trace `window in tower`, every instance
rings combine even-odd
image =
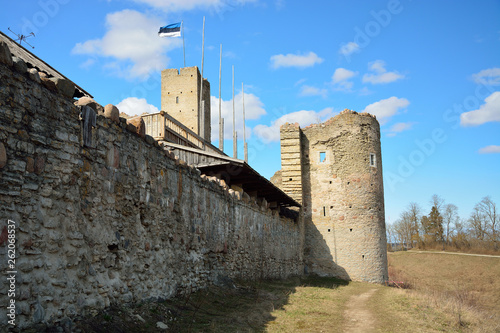
[[[320,159],[320,163],[324,162],[326,159],[326,152],[320,152],[319,159]]]
[[[177,105],[179,102],[179,98],[180,97],[176,96],[176,101]]]
[[[376,155],[372,153],[370,153],[370,166],[375,167],[376,167]]]

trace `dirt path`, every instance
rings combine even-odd
[[[472,256],[485,257],[500,258],[500,256],[498,255],[493,255],[477,254],[461,253],[457,252],[453,252],[435,251],[415,251],[411,250],[413,251],[409,251],[409,253],[426,253],[445,254],[450,254],[459,255]]]
[[[352,295],[347,304],[346,309],[344,312],[344,316],[347,322],[346,328],[343,332],[354,333],[358,333],[372,332],[374,328],[375,320],[373,315],[368,308],[366,304],[367,302],[377,289],[372,289],[362,294],[353,296]]]

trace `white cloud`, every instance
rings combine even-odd
[[[389,132],[387,135],[388,137],[392,137],[396,135],[398,133],[405,131],[410,130],[414,124],[415,123],[410,122],[406,123],[402,122],[394,124],[389,130]]]
[[[362,112],[367,112],[371,114],[376,116],[380,124],[384,124],[401,109],[405,108],[411,103],[407,99],[403,98],[398,98],[394,96],[387,99],[384,99],[377,102],[371,104],[366,107]]]
[[[489,122],[500,121],[500,91],[496,91],[489,96],[485,99],[485,103],[479,107],[479,109],[463,113],[460,116],[460,124],[463,126],[475,126],[483,124]]]
[[[337,68],[334,73],[332,77],[332,79],[333,83],[337,83],[351,78],[357,74],[357,72],[355,72],[348,70],[344,68]]]
[[[245,121],[258,119],[262,116],[266,114],[263,104],[258,97],[252,94],[246,93],[244,95],[245,109]],[[233,105],[232,100],[225,101],[221,100],[221,110],[222,118],[224,118],[224,139],[232,139],[233,131],[233,113],[232,109]],[[219,98],[211,95],[211,116],[212,138],[214,140],[218,140],[219,136]],[[238,138],[243,138],[243,110],[242,103],[243,97],[241,92],[235,95],[235,116],[236,130],[238,133]],[[245,125],[245,131],[248,139],[251,135],[251,128]]]
[[[342,45],[341,46],[339,50],[339,53],[345,56],[349,56],[351,54],[360,50],[360,48],[358,44],[354,42],[350,42]]]
[[[322,96],[324,99],[327,95],[327,90],[325,89],[321,89],[316,87],[305,85],[304,84],[301,88],[299,95],[300,96]]]
[[[158,108],[150,104],[143,98],[130,97],[123,100],[115,106],[121,111],[119,112],[123,112],[131,116],[140,115],[144,113],[154,113],[159,112]]]
[[[138,3],[143,3],[155,8],[163,10],[169,12],[186,11],[196,9],[208,9],[218,11],[228,7],[232,7],[249,3],[255,2],[258,0],[190,0],[134,0]]]
[[[77,43],[72,50],[72,53],[111,58],[104,66],[104,68],[112,68],[116,75],[132,78],[147,78],[151,72],[162,70],[168,66],[169,59],[165,53],[176,48],[182,47],[182,39],[178,38],[159,38],[157,35],[158,28],[165,22],[161,19],[131,10],[124,10],[106,15],[106,26],[107,30],[104,36],[100,39],[88,40],[82,43]]]
[[[96,63],[96,59],[90,58],[88,59],[83,63],[81,65],[80,63],[80,67],[87,70],[91,67]]]
[[[500,68],[492,68],[488,69],[482,70],[480,72],[472,75],[473,80],[477,83],[480,84],[496,85],[500,85]]]
[[[337,68],[332,76],[332,84],[333,82],[335,88],[341,90],[349,90],[353,87],[353,82],[348,80],[351,78],[357,75],[358,73],[359,72],[354,72],[346,69],[344,68]]]
[[[302,127],[310,125],[314,123],[319,123],[333,116],[333,108],[327,108],[318,112],[314,111],[308,111],[304,110],[290,113],[283,116],[272,122],[271,126],[263,125],[258,125],[254,127],[253,131],[262,141],[267,143],[280,140],[280,126],[286,123],[293,123],[297,122]]]
[[[396,81],[405,77],[401,74],[395,71],[391,72],[387,72],[385,66],[385,62],[381,60],[377,60],[369,64],[369,68],[373,73],[368,73],[364,75],[362,79],[363,83],[380,84],[384,84]]]
[[[301,78],[303,79],[300,79],[296,82],[294,83],[294,87],[301,85],[303,85],[301,84],[307,81],[307,79],[305,78]]]
[[[479,150],[478,152],[481,154],[491,154],[500,153],[500,146],[496,145],[489,145],[491,146],[487,146],[480,149]]]
[[[310,52],[307,54],[302,55],[296,54],[289,54],[285,55],[281,54],[271,56],[270,61],[271,59],[271,67],[275,69],[282,67],[294,67],[303,68],[310,67],[323,62],[324,60],[316,55],[314,52]]]

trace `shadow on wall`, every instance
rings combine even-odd
[[[320,276],[331,276],[346,280],[352,280],[346,270],[341,266],[337,264],[332,254],[335,253],[335,249],[330,249],[330,248],[323,236],[309,218],[305,223],[306,233],[306,240],[304,250],[305,272],[307,274],[316,274]]]
[[[337,260],[334,257],[336,249],[331,249],[324,237],[312,220],[312,197],[310,190],[303,191],[303,203],[305,235],[304,254],[305,274],[316,274],[320,276],[332,276],[346,280],[352,280],[345,269],[337,264]],[[309,139],[305,136],[301,136],[302,146],[302,150],[304,162],[302,166],[304,168],[306,165],[310,167],[311,164],[309,160],[310,153],[309,148]],[[302,169],[302,177],[303,189],[310,189],[312,185],[310,175],[310,170]],[[326,227],[332,229],[333,242],[335,245],[335,229],[333,224]]]

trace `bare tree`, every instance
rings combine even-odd
[[[468,223],[471,230],[470,230],[473,237],[480,241],[484,241],[486,234],[486,229],[484,216],[480,210],[478,205],[476,205],[473,209],[473,210],[468,220]]]
[[[492,242],[495,250],[499,250],[499,241],[498,237],[499,235],[498,224],[500,224],[500,216],[498,216],[496,204],[492,201],[490,196],[485,196],[476,206],[478,210],[481,214],[483,216],[484,222],[485,231]]]
[[[388,245],[389,243],[391,247],[391,250],[395,250],[394,249],[392,246],[393,243],[395,243],[394,234],[394,224],[388,224],[386,227],[386,232]]]
[[[436,194],[433,194],[431,198],[430,203],[432,207],[435,207],[438,212],[438,213],[442,214],[443,213],[442,211],[444,204],[445,200],[440,196]]]
[[[455,232],[452,238],[453,243],[456,247],[461,249],[465,247],[469,247],[469,243],[470,233],[466,228],[467,221],[463,219],[459,218],[455,223]]]
[[[401,215],[400,219],[396,220],[394,224],[394,231],[400,241],[404,246],[406,248],[411,248],[412,246],[412,225],[408,217],[408,216],[407,212],[402,212]]]
[[[452,204],[448,204],[444,206],[443,219],[444,229],[444,235],[445,241],[448,245],[450,241],[451,228],[457,223],[459,219],[458,212],[458,208],[456,205]]]
[[[421,239],[420,235],[421,233],[420,222],[420,218],[422,214],[422,210],[418,204],[414,202],[410,202],[410,203],[407,209],[408,218],[411,223],[412,227],[412,236],[411,234],[412,241],[412,245],[414,241],[415,242],[420,245]]]

